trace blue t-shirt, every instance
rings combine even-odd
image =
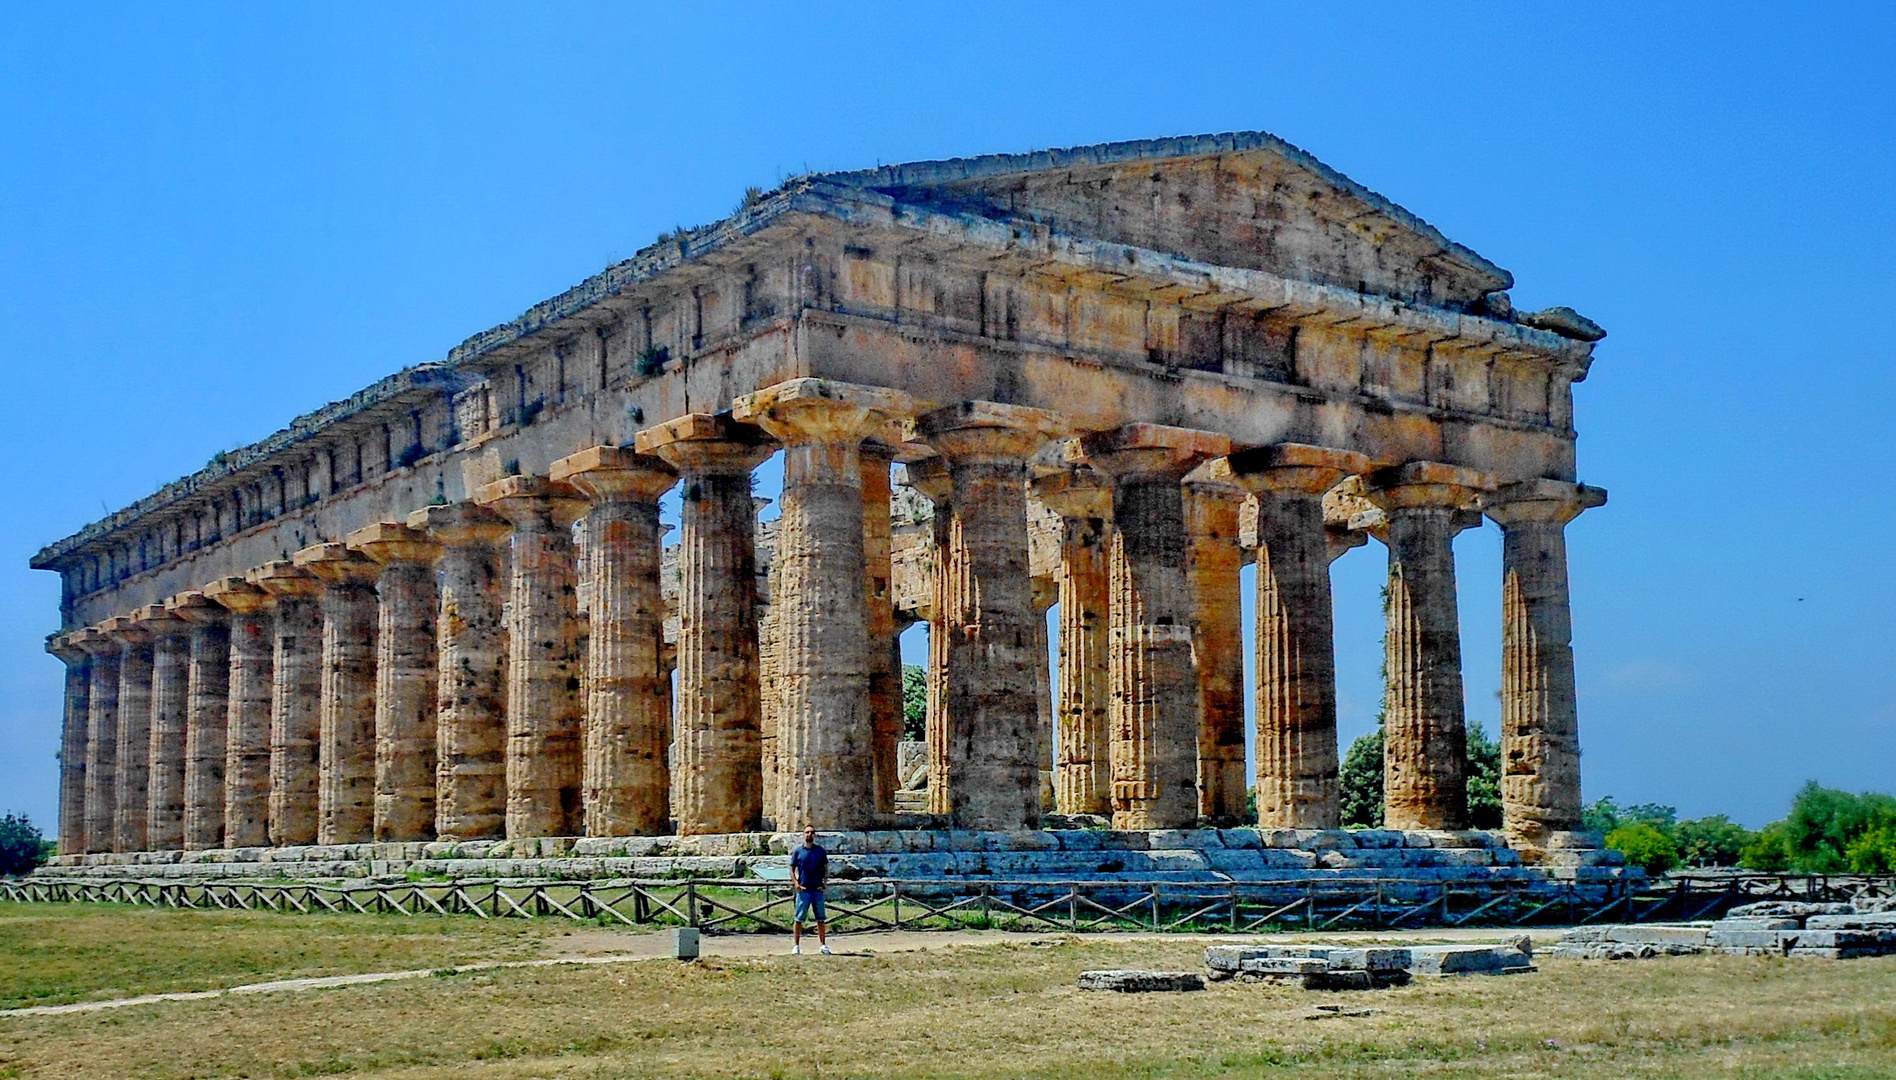
[[[806,891],[822,890],[825,886],[827,873],[827,851],[820,846],[798,846],[791,855],[791,865],[794,879],[799,883],[799,888]]]

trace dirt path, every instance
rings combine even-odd
[[[0,1010],[0,1017],[57,1015],[92,1012],[160,1002],[204,1000],[225,996],[328,989],[414,979],[452,971],[457,974],[515,968],[626,963],[669,958],[672,949],[670,931],[634,932],[603,929],[577,931],[554,940],[560,954],[537,960],[478,963],[452,967],[286,979],[205,991],[159,993],[111,1000]],[[831,935],[836,958],[931,949],[1059,940],[1070,935],[987,930],[889,931]],[[1499,941],[1502,931],[1441,929],[1394,933],[1390,932],[1337,935],[1269,935],[1274,942],[1347,941],[1355,943],[1452,942]],[[788,954],[791,940],[788,934],[736,934],[702,937],[701,950],[705,956],[738,958]],[[1083,934],[1087,941],[1256,941],[1256,936],[1141,933]],[[1558,937],[1558,931],[1534,931],[1537,943]],[[805,936],[809,953],[817,951],[813,933]]]

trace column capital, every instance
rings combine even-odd
[[[245,576],[247,580],[271,595],[275,601],[288,597],[312,598],[320,595],[323,582],[312,574],[297,567],[290,560],[273,560],[249,571]]]
[[[299,550],[292,557],[293,566],[312,574],[329,585],[373,582],[378,575],[379,568],[374,562],[358,552],[351,551],[344,542],[328,542]]]
[[[437,543],[447,547],[496,544],[506,537],[511,527],[505,518],[473,501],[426,506],[411,512],[406,521],[409,528],[425,532]]]
[[[237,614],[255,614],[268,608],[273,601],[272,595],[242,577],[230,576],[213,581],[203,587],[202,592],[206,598]]]
[[[431,565],[440,553],[440,546],[432,541],[424,531],[393,522],[380,522],[347,534],[346,543],[351,550],[360,552],[381,565],[410,564]]]
[[[1054,512],[1067,519],[1091,519],[1110,520],[1112,515],[1112,491],[1110,479],[1084,465],[1073,465],[1061,470],[1033,477],[1028,484],[1033,497]]]
[[[154,639],[159,639],[183,633],[188,629],[188,625],[183,619],[171,612],[162,604],[151,604],[135,609],[130,616],[131,620]]]
[[[166,611],[197,626],[216,626],[224,624],[228,617],[228,610],[206,597],[201,591],[191,590],[175,595],[165,601]]]
[[[1478,502],[1482,494],[1496,487],[1496,480],[1488,474],[1471,469],[1437,462],[1418,461],[1370,472],[1365,479],[1363,495],[1386,511],[1404,509],[1437,508],[1456,510],[1470,509]]]
[[[124,616],[115,616],[106,620],[100,624],[100,630],[115,640],[122,649],[134,648],[150,643],[150,634],[146,629],[135,622],[132,616],[129,614]]]
[[[726,414],[692,413],[639,432],[634,441],[638,454],[657,456],[679,471],[703,474],[748,474],[775,451],[774,441],[758,426],[738,422]]]
[[[569,485],[596,503],[613,502],[652,502],[677,482],[677,471],[662,458],[619,447],[602,445],[589,448],[555,461],[550,467],[549,478],[552,482]]]
[[[94,658],[103,659],[115,659],[121,651],[115,639],[98,626],[83,628],[66,636],[69,644]]]
[[[1587,509],[1603,505],[1607,502],[1607,491],[1601,488],[1549,479],[1532,479],[1504,485],[1482,495],[1481,511],[1505,529],[1525,524],[1542,524],[1565,525]]]
[[[1206,459],[1230,454],[1232,447],[1230,438],[1213,432],[1147,423],[1134,423],[1110,430],[1085,434],[1067,444],[1065,450],[1068,462],[1087,464],[1115,479],[1179,480]]]
[[[569,527],[589,509],[588,501],[572,487],[543,476],[516,475],[504,477],[478,488],[473,500],[500,515],[517,527],[541,526],[562,529]]]
[[[949,473],[947,460],[939,455],[904,464],[906,484],[939,508],[945,505],[952,493],[952,480]]]
[[[1023,461],[1049,440],[1068,429],[1055,413],[1040,409],[985,401],[966,401],[926,411],[908,420],[904,426],[905,439],[932,447],[952,464],[977,464],[1000,461]]]
[[[69,666],[84,663],[88,656],[87,652],[72,641],[72,634],[51,634],[45,640],[45,650]]]
[[[1300,443],[1282,443],[1248,449],[1231,454],[1225,459],[1232,481],[1259,496],[1321,496],[1346,477],[1367,473],[1372,465],[1371,459],[1360,453]]]
[[[915,413],[918,403],[906,393],[886,388],[812,378],[799,378],[780,383],[734,399],[731,415],[735,420],[755,424],[785,444],[858,442],[888,425],[892,421]]]

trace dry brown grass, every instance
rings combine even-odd
[[[721,959],[694,965],[652,960],[606,967],[514,969],[357,988],[151,1005],[73,1016],[0,1019],[0,1077],[284,1077],[322,1075],[418,1078],[637,1077],[1187,1077],[1208,1075],[1364,1078],[1408,1077],[1757,1078],[1844,1080],[1896,1077],[1896,959],[1842,962],[1690,958],[1616,964],[1551,961],[1536,975],[1432,981],[1388,991],[1329,996],[1232,982],[1184,995],[1083,994],[1071,988],[1078,970],[1114,966],[1197,967],[1202,942],[1056,939],[1043,944],[963,947],[914,953]],[[1313,1005],[1326,1002],[1371,1008],[1370,1016],[1311,1019]]]

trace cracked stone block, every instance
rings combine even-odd
[[[1176,972],[1122,969],[1083,971],[1078,978],[1078,987],[1083,990],[1107,990],[1127,993],[1196,991],[1205,989],[1205,977],[1195,972]]]

